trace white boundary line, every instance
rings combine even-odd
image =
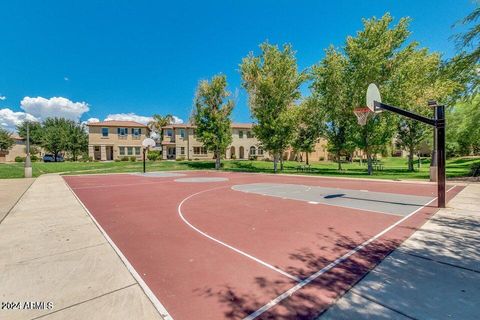
[[[165,320],[174,320],[173,318],[144,281],[121,251],[115,244],[98,222],[87,208],[64,179],[62,178],[63,181],[68,188],[92,220],[119,257],[137,282],[140,286],[146,295],[150,300],[159,313],[161,317]]]
[[[218,189],[227,188],[229,187],[218,187],[205,190],[192,194],[181,201],[177,208],[178,213],[181,219],[191,228],[205,237],[213,241],[234,251],[248,258],[253,260],[258,263],[279,273],[295,281],[300,283],[302,280],[296,277],[257,258],[228,244],[217,239],[213,237],[202,231],[193,225],[184,217],[181,209],[183,204],[190,199],[200,194]]]
[[[285,299],[292,295],[297,291],[305,286],[320,276],[333,268],[357,252],[364,248],[369,244],[377,239],[395,227],[400,224],[431,203],[437,199],[437,197],[424,204],[424,205],[387,228],[382,231],[376,235],[345,254],[329,264],[309,277],[283,293],[272,300],[260,308],[243,319],[244,320],[252,320],[256,318]],[[446,191],[448,192],[457,186],[455,185]]]

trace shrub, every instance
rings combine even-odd
[[[17,156],[15,158],[15,162],[24,162],[25,161],[25,157]]]
[[[135,162],[137,159],[135,156],[131,156],[130,159],[131,162]]]
[[[323,161],[326,159],[322,156],[320,156],[319,159],[319,161]]]
[[[30,156],[32,162],[33,161],[38,161],[39,159],[39,157],[37,155],[33,154]]]
[[[147,159],[151,161],[155,161],[161,158],[161,156],[160,151],[156,150],[151,150],[153,151],[148,151],[147,158]]]
[[[123,156],[121,159],[121,161],[128,161],[129,159],[129,157],[127,156]]]
[[[480,176],[480,162],[477,162],[471,165],[471,173],[470,171],[471,176],[475,177]]]
[[[176,158],[176,161],[185,161],[185,157],[183,156]]]
[[[250,157],[249,155],[249,160],[257,160],[257,156],[255,155],[251,155]]]
[[[232,154],[230,158],[233,160],[234,160],[236,159],[236,155],[234,153],[233,156]]]
[[[120,162],[121,160],[117,158],[118,159],[113,160],[116,162]]]

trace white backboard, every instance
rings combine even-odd
[[[367,106],[371,111],[376,112],[381,112],[381,110],[375,110],[374,104],[374,100],[375,101],[381,102],[381,99],[380,92],[377,86],[373,83],[370,83],[368,87],[366,97],[366,102]]]
[[[143,140],[142,143],[143,148],[147,148],[146,149],[155,147],[156,145],[156,144],[154,140],[150,138],[147,138]]]

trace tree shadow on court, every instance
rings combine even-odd
[[[330,247],[329,257],[333,254],[340,257],[371,237],[357,232],[356,239],[351,238],[337,232],[334,228],[330,228],[329,234],[318,234],[318,244],[313,247],[302,247],[290,253],[289,257],[293,265],[282,269],[286,272],[308,282],[308,285],[297,291],[261,315],[256,319],[277,319],[281,320],[300,319],[314,319],[323,313],[333,302],[366,274],[395,248],[399,245],[400,241],[396,239],[373,241],[357,254],[349,257],[328,271],[310,281],[309,278],[333,262],[319,252]],[[263,277],[258,277],[254,279],[255,287],[247,292],[243,289],[236,288],[230,284],[225,284],[221,287],[207,287],[195,289],[196,293],[221,304],[226,319],[242,319],[260,308],[269,301],[279,296],[297,283],[287,278],[280,280],[275,276],[275,280]],[[335,244],[332,249],[331,243]]]

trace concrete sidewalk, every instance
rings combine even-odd
[[[45,175],[38,177],[0,225],[0,303],[10,302],[15,309],[0,308],[0,319],[128,319],[162,319],[159,313],[125,265],[82,207],[59,175]],[[26,302],[32,302],[45,308],[27,309]]]
[[[456,319],[463,320],[480,319],[480,184],[470,184],[449,203],[447,209],[442,209],[419,230],[415,233],[330,308],[319,319],[323,320],[378,319],[396,319],[400,320],[413,319]]]
[[[0,194],[0,223],[8,213],[14,206],[20,198],[29,187],[34,182],[35,178],[28,178],[26,179],[0,179],[0,190],[2,191]]]

